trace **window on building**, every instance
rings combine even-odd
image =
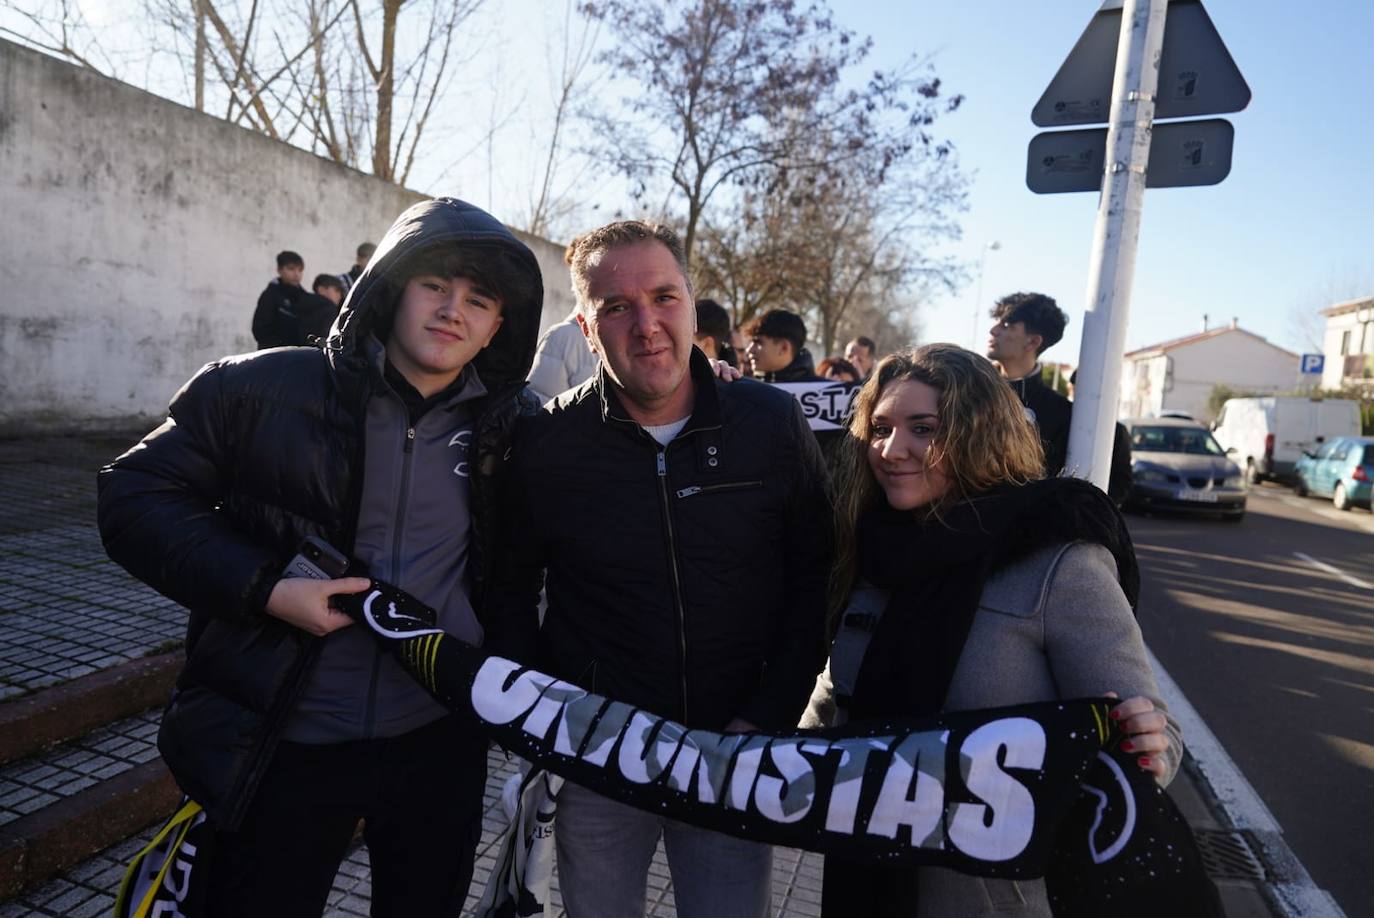
[[[1350,329],[1342,332],[1340,351],[1341,356],[1350,355],[1351,333]]]

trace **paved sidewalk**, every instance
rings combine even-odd
[[[79,850],[70,837],[82,814],[106,830],[106,841],[80,848],[82,855],[61,861],[64,872],[0,905],[0,918],[107,914],[128,861],[169,814],[176,792],[157,757],[155,739],[159,709],[140,711],[165,696],[185,626],[185,611],[134,580],[106,558],[95,526],[95,470],[138,439],[132,434],[0,441],[0,480],[8,513],[0,521],[0,718],[29,706],[46,709],[46,739],[0,757],[0,868],[14,869],[8,853],[38,850],[21,829],[41,823],[46,853]],[[1220,818],[1204,784],[1186,769],[1170,790],[1199,836],[1230,918],[1273,915],[1261,893],[1266,865],[1256,862],[1243,837]],[[773,878],[773,907],[785,918],[819,915],[821,860],[818,855],[778,849]],[[490,753],[486,813],[469,908],[481,893],[495,861],[497,843],[504,820],[498,809],[500,789],[516,765],[495,749]],[[339,868],[327,913],[332,916],[366,915],[371,902],[367,851],[360,845]],[[661,848],[649,872],[649,915],[674,915],[671,884]],[[119,715],[93,713],[107,710],[110,688],[125,702]],[[123,807],[117,829],[104,815],[111,799]],[[47,700],[76,688],[65,710]],[[144,668],[142,695],[125,674]],[[122,841],[115,841],[142,824],[149,827]],[[42,745],[63,737],[72,737],[45,750]],[[53,721],[65,723],[69,730],[54,732]],[[561,906],[554,876],[554,903]],[[38,876],[55,876],[51,865]],[[110,846],[87,857],[100,843]]]
[[[179,645],[184,635],[185,611],[137,582],[108,560],[95,527],[95,470],[135,441],[131,435],[121,436],[0,441],[0,467],[6,511],[0,521],[0,702]]]
[[[152,827],[133,838],[105,850],[73,870],[8,903],[0,904],[0,918],[32,918],[37,915],[64,918],[109,913],[125,867],[137,851],[150,840],[157,827]],[[818,855],[785,849],[776,850],[772,895],[778,918],[811,918],[819,915],[821,860]],[[477,850],[474,877],[464,914],[470,914],[481,896],[496,861],[501,831],[505,824],[499,798],[506,779],[517,771],[517,764],[495,748],[488,755],[488,777],[482,839]],[[349,918],[369,915],[371,889],[366,848],[360,844],[343,863],[335,879],[325,918]],[[647,914],[653,918],[669,918],[675,914],[667,865],[661,846],[650,867]],[[155,724],[155,715],[151,714],[125,722],[126,730],[117,733],[138,732],[142,725]],[[564,915],[555,873],[552,898],[556,916]],[[62,759],[82,754],[68,749],[55,750]],[[152,748],[152,736],[143,741],[143,755]],[[0,787],[4,787],[9,776],[0,771]],[[52,766],[41,762],[33,767],[37,772]]]

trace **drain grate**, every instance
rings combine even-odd
[[[1267,871],[1248,838],[1243,832],[1195,829],[1194,832],[1208,875],[1215,879],[1230,879],[1264,881],[1267,877]]]

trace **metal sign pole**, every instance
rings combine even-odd
[[[1066,468],[1069,474],[1090,480],[1105,491],[1108,481],[1130,296],[1136,256],[1168,0],[1124,0],[1112,95],[1104,177],[1095,226],[1075,400]]]

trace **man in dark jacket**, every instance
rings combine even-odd
[[[1026,408],[1028,414],[1037,426],[1045,454],[1045,473],[1049,478],[1059,475],[1064,467],[1067,455],[1071,407],[1067,399],[1044,384],[1038,356],[1062,339],[1067,317],[1052,298],[1040,293],[1019,292],[999,299],[991,313],[995,323],[989,333],[987,356],[995,362]]]
[[[744,330],[749,339],[748,352],[753,364],[755,375],[767,382],[814,382],[822,380],[815,372],[813,358],[805,347],[806,329],[802,316],[784,309],[772,309],[755,318]]]
[[[466,894],[481,824],[486,742],[465,720],[444,710],[363,632],[329,607],[330,596],[363,589],[368,581],[283,579],[281,573],[305,536],[318,536],[439,611],[441,627],[465,641],[481,643],[485,621],[478,615],[495,539],[492,493],[517,413],[535,408],[520,393],[532,358],[542,302],[540,274],[532,253],[493,217],[458,200],[419,203],[402,214],[359,279],[323,350],[301,348],[226,358],[209,364],[174,397],[167,421],[99,475],[99,525],[110,557],[190,611],[186,664],[162,723],[158,746],[182,790],[205,807],[216,835],[209,875],[195,880],[215,914],[320,915],[338,865],[361,817],[371,855],[374,914],[456,915]]]
[[[630,221],[605,226],[573,241],[570,260],[580,324],[600,361],[593,379],[559,396],[518,426],[511,456],[509,534],[520,534],[499,554],[490,611],[489,646],[599,693],[695,727],[716,730],[789,729],[796,724],[825,657],[824,602],[832,539],[823,460],[797,403],[785,392],[750,381],[720,383],[693,342],[696,315],[681,244],[671,229]],[[647,868],[661,834],[672,872],[678,913],[686,918],[764,915],[770,898],[771,848],[658,818],[569,784],[559,794],[556,838],[561,892],[571,918],[643,914]],[[546,571],[547,608],[540,628],[537,612],[540,571]]]
[[[286,250],[276,256],[278,276],[270,282],[259,298],[252,322],[252,333],[259,349],[301,344],[299,326],[299,310],[302,300],[310,295],[301,286],[304,269],[303,258],[295,252]]]

